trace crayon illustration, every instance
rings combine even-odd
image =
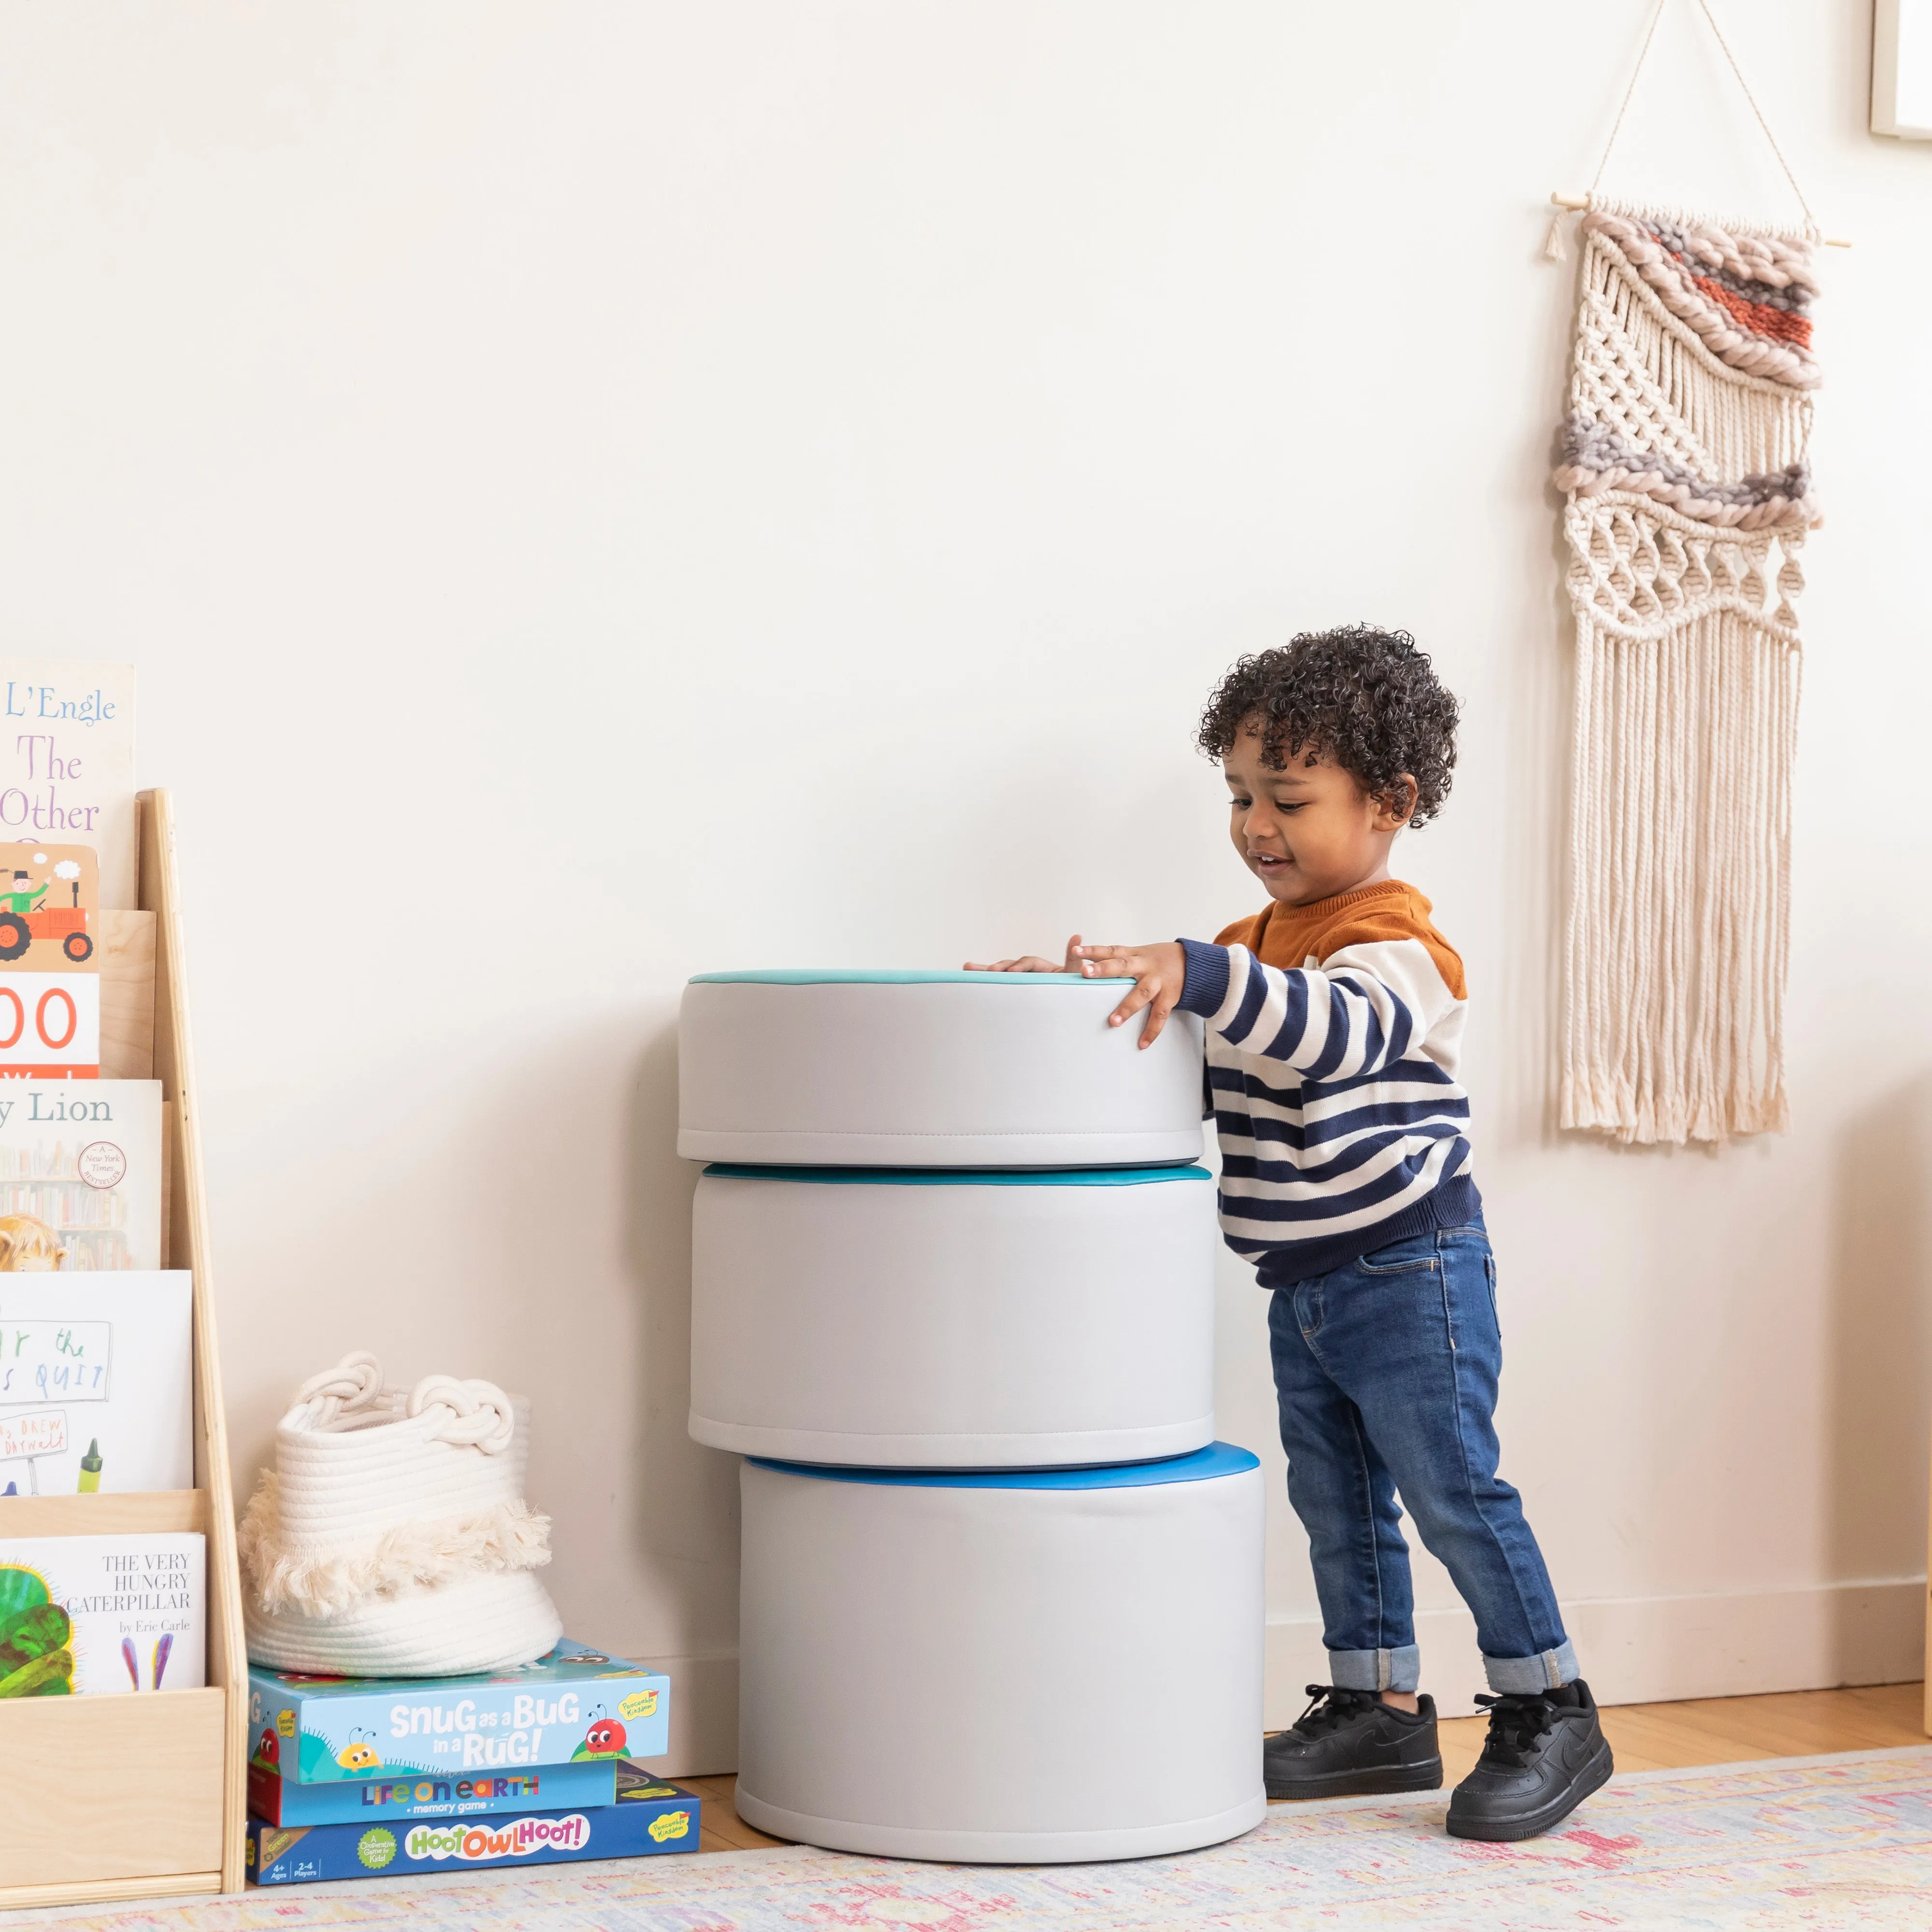
[[[98,1492],[104,1463],[99,1450],[98,1438],[91,1438],[88,1452],[80,1462],[77,1493]]]
[[[151,1665],[151,1688],[157,1691],[160,1689],[173,1644],[173,1637],[172,1633],[164,1633],[154,1646]]]
[[[124,1664],[130,1676],[133,1690],[138,1693],[140,1688],[138,1662],[134,1644],[130,1639],[124,1636],[121,1642],[121,1650]]]

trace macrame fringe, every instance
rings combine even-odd
[[[1742,610],[1720,609],[1655,636],[1629,636],[1580,617],[1572,823],[1573,886],[1567,945],[1568,992],[1562,1125],[1605,1132],[1627,1143],[1714,1142],[1789,1126],[1783,1052],[1784,1000],[1789,950],[1790,787],[1802,662],[1796,644]]]
[[[519,1501],[502,1502],[484,1514],[457,1520],[410,1522],[358,1548],[328,1551],[290,1543],[283,1537],[280,1520],[280,1476],[274,1469],[265,1469],[237,1529],[238,1547],[257,1603],[265,1613],[292,1610],[314,1618],[340,1616],[359,1606],[412,1588],[436,1588],[471,1576],[534,1570],[550,1562],[550,1520]]]

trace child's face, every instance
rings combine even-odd
[[[1274,900],[1292,906],[1312,903],[1386,875],[1389,848],[1404,819],[1364,790],[1357,778],[1327,756],[1295,755],[1279,771],[1263,763],[1262,740],[1256,732],[1244,729],[1222,760],[1231,796],[1231,833],[1235,848]]]

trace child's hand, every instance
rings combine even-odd
[[[1181,995],[1184,986],[1186,956],[1178,942],[1163,942],[1138,946],[1093,946],[1078,944],[1077,938],[1070,950],[1070,958],[1078,958],[1080,973],[1088,977],[1130,977],[1138,982],[1109,1017],[1109,1025],[1118,1026],[1143,1006],[1150,1010],[1138,1046],[1144,1050],[1158,1036]]]
[[[1081,946],[1080,934],[1074,934],[1069,939],[1065,961],[1059,963],[1038,956],[1024,956],[989,963],[964,962],[963,970],[969,971],[1019,972],[1078,974],[1082,970],[1078,955]]]

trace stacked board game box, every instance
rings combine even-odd
[[[248,1875],[256,1885],[546,1863],[696,1850],[700,1828],[700,1798],[631,1762],[668,1749],[669,1680],[625,1660],[568,1641],[531,1665],[488,1676],[402,1680],[326,1678],[256,1669],[250,1671]]]

